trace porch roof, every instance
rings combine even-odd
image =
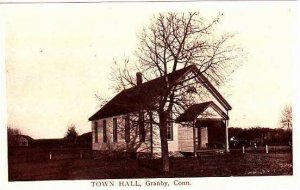
[[[175,122],[179,123],[182,122],[192,121],[194,120],[201,114],[209,107],[212,107],[222,118],[227,120],[229,119],[228,115],[221,110],[214,102],[210,101],[209,102],[205,102],[197,104],[195,104],[191,106],[182,114],[178,117],[176,118]]]

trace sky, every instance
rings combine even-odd
[[[236,2],[201,2],[199,3],[121,3],[79,4],[40,4],[18,5],[0,5],[0,27],[4,28],[4,38],[7,120],[8,124],[19,128],[22,132],[35,138],[58,138],[63,137],[69,124],[75,124],[79,133],[89,132],[91,128],[88,118],[99,109],[94,94],[100,92],[112,97],[110,74],[113,59],[121,59],[125,57],[132,57],[138,42],[137,35],[140,30],[148,24],[153,15],[162,12],[179,11],[198,11],[209,21],[221,11],[224,15],[216,30],[220,32],[229,32],[237,34],[233,42],[242,48],[244,52],[238,67],[224,86],[218,88],[233,108],[229,113],[230,119],[229,126],[238,127],[278,127],[282,108],[288,104],[292,104],[293,94],[293,67],[296,61],[296,10],[292,3],[276,2],[248,3]]]

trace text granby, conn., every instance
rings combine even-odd
[[[177,179],[172,181],[174,182],[172,183],[168,181],[160,180],[145,180],[144,182],[136,180],[129,180],[111,181],[91,181],[92,187],[111,187],[115,186],[124,187],[133,187],[150,186],[154,186],[152,187],[158,186],[163,187],[167,187],[171,185],[176,186],[188,186],[192,184],[187,180],[181,181],[183,180],[177,180]]]

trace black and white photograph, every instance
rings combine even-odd
[[[299,36],[297,3],[293,2],[222,1],[158,2],[95,2],[20,2],[0,1],[0,38],[1,90],[1,158],[5,165],[2,178],[5,183],[4,189],[19,189],[23,183],[28,185],[43,182],[44,187],[56,182],[79,183],[81,187],[102,189],[113,188],[123,189],[166,188],[198,188],[204,180],[223,180],[227,189],[243,189],[232,182],[239,179],[249,181],[249,185],[246,189],[255,187],[255,180],[261,180],[263,184],[260,188],[297,189],[296,178],[297,174],[296,167],[297,127],[295,123],[297,107],[296,70]],[[213,189],[222,189],[221,181]]]

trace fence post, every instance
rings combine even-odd
[[[49,157],[50,161],[52,157],[51,153],[50,152]]]
[[[83,155],[82,154],[82,150],[80,153],[80,159],[82,159]]]
[[[242,147],[243,155],[245,153],[245,149],[244,146]]]
[[[265,150],[266,148],[266,152],[268,155],[268,145],[266,145]]]

